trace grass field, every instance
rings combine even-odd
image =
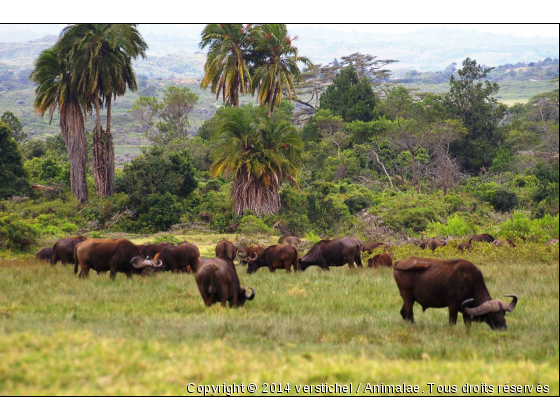
[[[290,394],[296,394],[296,385],[353,384],[353,395],[363,395],[367,384],[407,384],[419,386],[419,395],[438,395],[436,385],[457,385],[459,395],[463,385],[493,384],[495,396],[499,385],[533,385],[532,394],[538,395],[536,386],[540,383],[549,387],[548,395],[559,395],[559,283],[558,264],[517,265],[494,263],[480,266],[491,294],[496,298],[508,293],[519,294],[519,305],[508,317],[509,331],[495,332],[485,324],[475,324],[469,331],[461,322],[455,327],[448,327],[446,309],[430,309],[424,313],[415,306],[416,323],[412,326],[402,320],[399,313],[402,302],[389,268],[380,270],[337,268],[325,273],[315,267],[295,274],[262,269],[250,277],[239,267],[241,284],[256,288],[256,298],[240,309],[204,308],[192,274],[161,274],[155,277],[138,277],[128,280],[121,274],[112,282],[108,276],[90,275],[88,280],[78,280],[70,266],[50,266],[28,258],[12,261],[0,261],[0,395],[54,394],[59,395],[185,395],[194,388],[188,384],[258,384],[257,394],[264,393],[263,383],[290,384]],[[210,254],[215,237],[198,241],[204,254]],[[428,383],[435,383],[432,394]]]

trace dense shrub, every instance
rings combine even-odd
[[[253,215],[247,215],[242,218],[237,232],[241,235],[249,237],[261,237],[272,233],[269,227],[265,224],[263,220]]]
[[[500,189],[491,194],[489,202],[497,211],[506,212],[513,210],[517,206],[519,201],[517,196],[514,192],[504,189]]]
[[[24,249],[35,243],[36,240],[40,234],[39,230],[18,215],[11,213],[6,213],[0,212],[0,247],[16,250]]]
[[[401,209],[401,210],[387,214],[384,219],[386,224],[394,230],[403,231],[411,230],[412,231],[418,233],[425,230],[430,222],[434,221],[437,217],[433,209],[429,208],[418,207],[418,208]]]
[[[359,195],[353,195],[345,200],[344,202],[347,206],[351,214],[355,214],[361,210],[365,209],[371,206],[372,202],[366,197]]]
[[[11,131],[7,124],[0,120],[0,200],[16,195],[21,196],[27,195],[31,193],[31,189],[24,170],[23,165],[22,157],[18,149],[17,143],[11,136]]]
[[[180,220],[183,208],[181,204],[177,200],[171,193],[167,192],[164,194],[150,194],[142,204],[138,211],[140,215],[137,224],[139,230],[148,233],[153,233],[168,230],[173,224],[177,224]]]

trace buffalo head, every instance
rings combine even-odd
[[[512,301],[508,304],[499,299],[489,300],[474,308],[464,306],[475,300],[471,298],[464,301],[461,306],[461,311],[466,314],[473,316],[475,320],[480,322],[483,321],[487,323],[492,329],[507,329],[507,326],[505,318],[506,312],[513,312],[519,298],[515,295],[503,295],[506,297],[511,297]]]
[[[247,272],[249,274],[256,272],[259,267],[256,261],[257,257],[257,255],[254,251],[249,257],[247,264],[248,265]]]
[[[131,259],[130,263],[133,268],[144,275],[146,274],[150,275],[157,271],[163,269],[163,261],[154,261],[149,259],[149,257],[145,259],[141,257],[135,257]]]

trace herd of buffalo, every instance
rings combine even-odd
[[[246,289],[241,286],[234,261],[247,265],[247,273],[252,274],[262,267],[267,267],[272,272],[279,268],[288,271],[303,271],[312,265],[327,270],[332,266],[362,267],[361,254],[383,246],[385,252],[368,259],[368,268],[393,267],[394,277],[403,300],[401,312],[403,319],[413,322],[413,304],[418,301],[424,311],[428,308],[449,308],[449,324],[456,325],[458,313],[462,312],[464,323],[485,322],[492,328],[506,329],[505,314],[514,310],[518,300],[516,295],[504,295],[513,298],[509,304],[497,299],[492,299],[486,287],[481,271],[473,264],[465,260],[442,260],[413,257],[395,263],[387,252],[388,246],[381,243],[365,243],[353,236],[317,242],[303,257],[299,256],[298,246],[301,240],[291,236],[282,236],[276,245],[265,247],[258,245],[239,248],[227,240],[222,240],[216,245],[216,258],[201,258],[198,248],[193,244],[185,242],[176,245],[166,242],[149,245],[136,245],[126,239],[90,239],[80,236],[58,240],[52,247],[40,249],[36,254],[36,259],[48,261],[54,265],[59,261],[63,264],[74,264],[74,273],[86,278],[91,268],[99,274],[109,271],[113,280],[117,272],[125,273],[128,278],[133,274],[152,274],[159,271],[183,272],[194,273],[197,286],[206,306],[219,302],[224,308],[229,301],[230,307],[242,306],[248,300],[254,299],[256,291],[252,288]],[[462,251],[468,250],[473,242],[488,242],[498,246],[516,247],[510,240],[497,240],[487,233],[473,236],[457,247]],[[433,250],[447,244],[437,238],[431,238],[419,246]],[[553,239],[547,245],[557,244],[559,239]]]

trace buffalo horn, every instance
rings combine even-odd
[[[518,301],[518,297],[515,295],[504,295],[504,297],[510,297],[513,299],[509,304],[507,307],[508,312],[513,312],[513,311],[515,308]]]
[[[472,316],[480,316],[485,315],[491,313],[500,312],[508,309],[508,305],[504,302],[498,299],[492,300],[487,301],[476,307],[472,309],[464,306],[475,299],[470,299],[466,300],[462,303],[461,308],[463,311],[465,313]]]
[[[161,266],[162,262],[160,260],[157,265],[154,261],[148,260],[150,259],[143,260],[139,263],[135,262],[139,259],[141,259],[141,257],[134,257],[131,261],[131,263],[135,269],[140,269],[146,267],[157,267]]]
[[[246,288],[245,291],[245,296],[246,296],[248,300],[253,300],[255,296],[255,291],[251,286],[251,294]]]

